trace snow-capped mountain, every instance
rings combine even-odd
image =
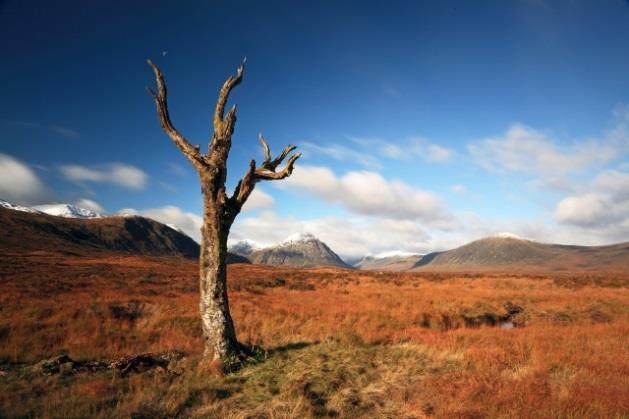
[[[289,246],[296,243],[302,243],[318,241],[317,237],[310,233],[296,233],[289,236],[284,240],[277,245],[280,246]]]
[[[0,207],[1,207],[13,210],[32,213],[39,213],[42,211],[39,211],[33,208],[25,206],[15,204],[2,200],[0,200]]]
[[[51,204],[47,205],[42,205],[34,206],[33,209],[50,215],[63,217],[66,218],[102,218],[103,216],[96,212],[83,208],[70,204]]]
[[[324,243],[312,234],[306,233],[292,235],[277,245],[260,249],[254,248],[251,242],[240,242],[230,248],[230,251],[247,257],[251,262],[259,264],[296,266],[301,267],[328,266],[349,267],[341,258]]]
[[[500,232],[489,237],[500,238],[507,238],[519,240],[522,240],[533,241],[529,239],[510,232]]]

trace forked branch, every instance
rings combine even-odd
[[[214,138],[230,137],[235,123],[236,106],[234,105],[228,113],[226,117],[224,115],[225,108],[231,91],[243,80],[244,68],[246,61],[246,56],[234,75],[229,77],[224,83],[219,93],[213,118],[214,134]]]
[[[265,157],[263,163],[261,167],[269,171],[274,172],[277,167],[286,157],[290,152],[297,148],[293,145],[288,145],[276,159],[272,159],[269,145],[263,136],[259,133],[259,140],[263,148],[264,153]]]
[[[292,174],[296,160],[301,157],[301,153],[296,153],[290,156],[285,166],[279,171],[275,170],[284,160],[297,146],[291,145],[285,147],[281,154],[272,160],[269,144],[260,133],[259,139],[262,145],[264,156],[264,160],[261,167],[256,167],[255,159],[250,161],[249,168],[247,172],[239,182],[231,198],[232,203],[236,206],[238,212],[253,190],[257,182],[261,180],[280,180],[286,178]]]
[[[155,75],[157,88],[157,92],[147,86],[146,89],[155,101],[157,112],[161,126],[174,143],[198,170],[204,169],[205,164],[203,158],[200,154],[198,145],[194,146],[187,141],[183,135],[178,132],[171,122],[168,109],[167,96],[167,87],[161,70],[149,59],[147,62],[152,69]]]

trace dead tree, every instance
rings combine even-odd
[[[296,147],[292,145],[287,146],[278,157],[272,158],[269,146],[265,139],[260,134],[259,139],[264,151],[264,160],[261,166],[257,167],[255,161],[251,160],[247,171],[237,185],[232,195],[228,196],[226,192],[227,162],[231,144],[231,139],[236,121],[236,104],[225,114],[226,105],[231,91],[242,81],[245,61],[238,68],[236,74],[227,78],[219,93],[213,117],[213,132],[206,155],[202,153],[199,145],[192,145],[172,124],[168,111],[166,83],[161,71],[155,64],[147,60],[155,75],[157,90],[146,88],[155,101],[161,127],[199,173],[204,203],[200,261],[200,310],[205,346],[204,357],[215,360],[223,360],[240,353],[242,348],[237,339],[229,308],[226,279],[227,279],[226,260],[228,234],[233,223],[258,181],[283,179],[291,175],[296,160],[300,157],[301,153],[292,154],[288,159],[286,165],[279,171],[278,167]]]

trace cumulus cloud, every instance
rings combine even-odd
[[[274,201],[273,197],[259,188],[256,188],[251,194],[243,207],[243,211],[251,211],[256,209],[267,208],[274,206]]]
[[[164,207],[139,210],[131,208],[125,208],[118,211],[119,214],[128,215],[139,215],[153,219],[164,224],[168,224],[179,228],[196,241],[200,243],[201,237],[201,229],[203,222],[202,217],[197,214],[183,211],[181,208],[174,206],[164,206]]]
[[[110,183],[131,189],[143,189],[147,182],[148,178],[147,174],[140,169],[134,166],[122,163],[113,163],[109,164],[96,166],[70,165],[64,165],[60,167],[60,171],[65,178],[72,181],[77,182]]]
[[[580,173],[592,168],[600,167],[625,155],[629,152],[629,106],[620,106],[613,111],[613,121],[610,128],[597,138],[586,140],[572,141],[568,144],[561,143],[547,134],[522,124],[512,124],[503,135],[484,139],[471,143],[468,147],[469,152],[479,165],[490,171],[497,172],[509,171],[541,175],[546,178],[561,179],[562,175],[573,173]]]
[[[586,228],[596,228],[613,229],[618,232],[625,231],[629,232],[629,173],[612,170],[601,172],[585,189],[585,191],[565,198],[558,203],[555,210],[555,219],[560,223]]]
[[[18,204],[28,205],[40,203],[49,197],[46,187],[33,170],[28,165],[9,155],[0,153],[0,198]]]
[[[101,214],[105,213],[105,209],[97,202],[86,198],[81,198],[75,201],[75,205],[81,208],[87,209]]]
[[[366,215],[380,216],[395,219],[420,220],[426,223],[435,223],[449,219],[450,215],[436,195],[430,192],[415,188],[399,180],[387,180],[377,173],[369,171],[351,171],[342,176],[338,177],[327,167],[301,165],[296,167],[292,176],[285,181],[278,183],[276,187],[311,193],[328,202],[337,203],[355,213]]]
[[[521,124],[512,124],[505,134],[499,137],[489,138],[470,144],[468,148],[473,158],[484,168],[490,171],[497,172],[510,171],[545,175],[578,172],[588,168],[602,165],[618,157],[619,149],[613,144],[595,140],[580,142],[567,146],[562,146],[542,132]]]

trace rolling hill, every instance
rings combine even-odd
[[[515,268],[522,269],[554,271],[565,270],[624,270],[629,269],[629,243],[624,243],[605,246],[579,246],[552,244],[547,244],[516,237],[503,237],[495,236],[481,239],[452,250],[427,254],[413,265],[412,270],[453,270],[464,269],[487,270],[501,270]]]

